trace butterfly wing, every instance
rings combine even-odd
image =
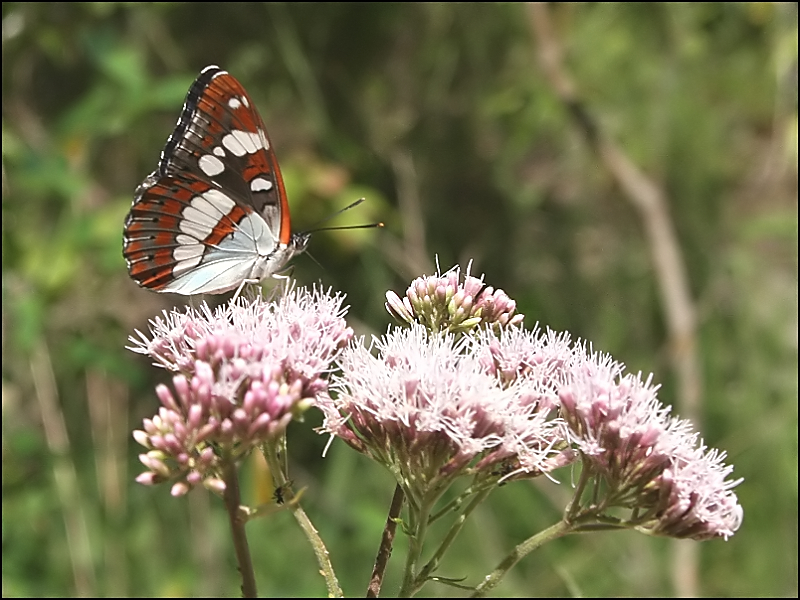
[[[246,280],[259,280],[279,270],[298,249],[291,244],[290,219],[285,190],[279,167],[263,122],[246,91],[234,77],[214,65],[204,69],[189,90],[180,118],[162,153],[158,167],[137,189],[132,207],[125,223],[123,252],[131,276],[139,285],[156,291],[186,294],[219,293],[235,288]]]

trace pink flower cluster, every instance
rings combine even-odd
[[[157,415],[144,421],[143,429],[134,432],[134,438],[149,451],[139,459],[149,469],[137,478],[140,483],[152,484],[167,480],[174,481],[173,495],[181,495],[199,483],[217,491],[224,488],[220,475],[220,461],[241,458],[266,440],[282,434],[291,418],[301,415],[327,387],[326,377],[331,364],[352,337],[352,331],[345,323],[341,296],[316,290],[294,289],[273,303],[258,298],[222,306],[213,311],[204,303],[198,310],[190,308],[183,312],[174,311],[152,321],[149,337],[139,332],[130,350],[151,356],[157,364],[177,373],[173,378],[174,393],[162,383],[156,390],[162,405]]]
[[[462,284],[460,268],[454,267],[443,274],[415,279],[402,299],[393,290],[386,293],[386,308],[397,320],[409,324],[417,322],[434,331],[446,331],[457,334],[466,333],[481,325],[487,325],[495,328],[521,324],[524,316],[516,313],[516,303],[502,290],[486,286],[481,279],[469,275],[469,266]]]
[[[502,479],[549,471],[565,462],[559,441],[564,440],[563,422],[554,416],[557,405],[557,383],[548,376],[528,376],[506,383],[487,367],[493,345],[503,346],[511,337],[499,337],[489,330],[479,337],[457,338],[451,334],[432,334],[421,325],[415,324],[407,329],[396,329],[373,341],[378,356],[362,345],[351,345],[337,361],[341,371],[332,379],[331,390],[336,392],[335,398],[321,397],[317,405],[325,415],[323,430],[341,438],[354,448],[371,456],[399,475],[399,483],[411,488],[438,484],[441,480],[469,472]],[[518,330],[537,351],[555,361],[563,355],[563,345],[548,345],[553,338]]]
[[[361,339],[352,344],[352,330],[345,324],[341,296],[319,291],[291,290],[278,300],[231,303],[213,311],[204,303],[198,310],[174,311],[152,321],[149,336],[139,333],[130,350],[151,356],[159,366],[174,372],[173,390],[162,384],[156,390],[163,407],[133,437],[149,451],[139,457],[148,470],[137,479],[144,484],[173,480],[173,494],[180,495],[199,484],[222,491],[221,465],[282,434],[290,420],[315,404],[325,415],[321,432],[328,432],[388,468],[413,504],[431,505],[458,476],[473,476],[472,489],[488,489],[505,481],[547,475],[563,465],[582,463],[575,500],[564,518],[579,526],[600,523],[682,538],[703,539],[732,536],[741,524],[742,510],[732,489],[741,482],[728,479],[733,468],[724,464],[725,454],[704,446],[688,421],[673,418],[659,400],[650,378],[625,374],[623,365],[562,333],[524,329],[514,301],[468,274],[462,282],[459,268],[413,281],[403,298],[387,292],[387,310],[409,327],[392,329],[366,347]]]
[[[347,444],[389,468],[408,497],[419,499],[440,493],[456,476],[473,474],[478,481],[495,483],[547,474],[559,467],[581,460],[584,474],[592,477],[588,505],[579,489],[574,517],[638,528],[655,534],[702,539],[731,536],[741,524],[742,510],[732,490],[740,481],[727,480],[733,469],[723,463],[725,455],[700,444],[689,422],[669,418],[670,409],[661,404],[649,379],[624,374],[624,366],[605,355],[588,351],[584,343],[573,343],[568,334],[524,330],[512,300],[468,275],[462,284],[458,268],[444,274],[414,280],[402,300],[392,292],[387,293],[387,310],[410,328],[395,328],[366,347],[361,343],[349,346],[336,361],[340,370],[330,383],[333,394],[320,397],[317,405],[326,415],[322,430],[343,439]],[[617,520],[612,509],[627,509],[630,518]]]
[[[693,430],[690,422],[669,417],[670,408],[662,406],[657,397],[658,386],[652,386],[650,378],[643,382],[640,376],[627,375],[619,377],[605,369],[582,369],[560,390],[561,412],[568,425],[571,440],[584,457],[587,467],[601,478],[606,490],[602,500],[609,506],[635,506],[638,514],[637,527],[651,533],[698,540],[732,536],[741,524],[743,512],[732,489],[742,481],[726,480],[734,468],[723,463],[726,454],[707,449]]]

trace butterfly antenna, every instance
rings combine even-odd
[[[359,205],[365,201],[365,198],[360,198],[347,206],[335,212],[318,222],[314,228],[306,231],[303,233],[313,233],[321,231],[343,230],[352,229],[364,229],[380,227],[384,227],[384,223],[380,222],[368,224],[346,226],[324,227],[318,227],[321,225],[331,220],[344,212],[353,208]]]

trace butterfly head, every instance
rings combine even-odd
[[[311,232],[303,232],[301,233],[293,233],[290,239],[289,246],[291,250],[291,257],[306,251],[311,236]]]

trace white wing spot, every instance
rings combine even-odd
[[[245,107],[249,109],[250,107],[249,101],[248,101],[247,97],[243,96],[241,99]]]
[[[174,265],[172,270],[173,276],[178,277],[178,276],[195,268],[201,262],[202,256],[198,256],[196,257],[187,259],[179,261]]]
[[[181,245],[197,245],[197,241],[196,238],[183,234],[178,234],[176,237],[176,241]]]
[[[270,146],[268,138],[265,132],[261,129],[259,129],[258,132],[260,140],[261,147],[262,147],[266,150],[268,150]]]
[[[179,227],[182,232],[197,239],[201,240],[210,235],[214,228],[219,222],[235,205],[234,201],[222,192],[212,188],[200,196],[193,198],[189,206],[182,211],[182,217]]]
[[[210,234],[212,229],[188,220],[184,218],[182,218],[179,225],[180,230],[188,236],[190,236],[194,239],[205,239]],[[187,208],[184,212],[189,209]]]
[[[213,188],[203,194],[203,198],[204,198],[212,203],[216,212],[214,214],[219,216],[215,219],[227,214],[236,204],[231,198],[221,191]]]
[[[216,146],[212,151],[214,155],[221,158],[225,158],[226,154],[225,149],[220,146]]]
[[[222,140],[222,143],[224,147],[236,156],[240,157],[247,153],[247,151],[241,143],[238,138],[231,133],[224,136]]]
[[[251,181],[250,186],[252,192],[256,192],[267,191],[272,190],[273,186],[272,182],[266,179],[258,177]]]
[[[224,147],[238,157],[244,156],[246,154],[252,154],[265,147],[262,141],[261,132],[252,133],[239,130],[234,130],[223,137],[222,142]]]
[[[233,97],[228,101],[228,105],[232,110],[236,110],[242,106],[242,102],[237,97]]]
[[[225,169],[225,167],[221,160],[215,156],[209,154],[201,156],[198,160],[198,165],[203,172],[209,177],[213,177],[222,173]]]
[[[173,251],[173,256],[175,260],[188,266],[194,266],[200,262],[204,251],[204,245],[195,242],[191,244],[178,246]]]

